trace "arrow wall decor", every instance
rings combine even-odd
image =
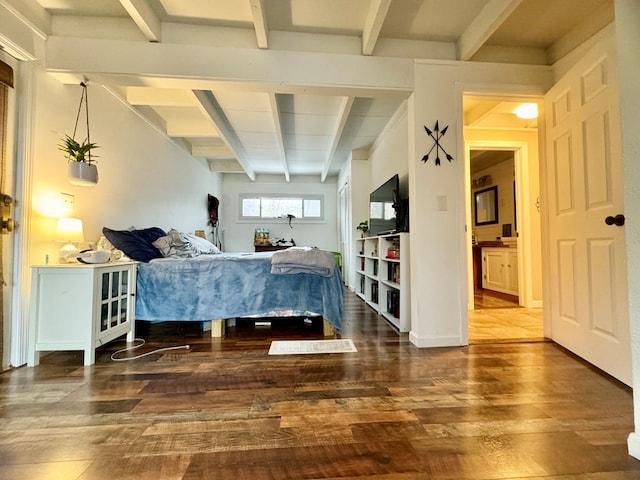
[[[428,135],[433,139],[434,143],[426,154],[422,157],[421,161],[425,163],[429,160],[429,156],[433,153],[434,148],[435,150],[435,165],[439,166],[441,162],[440,159],[440,153],[442,152],[450,163],[454,159],[440,144],[440,139],[444,136],[448,129],[448,125],[441,130],[440,130],[438,121],[436,121],[435,126],[433,131],[426,126],[424,128]]]

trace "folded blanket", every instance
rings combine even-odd
[[[271,274],[285,274],[308,273],[315,274],[328,277],[332,275],[335,267],[335,258],[333,253],[315,248],[307,247],[291,247],[284,250],[277,251],[273,253],[271,261]]]

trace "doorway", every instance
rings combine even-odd
[[[471,218],[472,232],[474,309],[508,308],[519,306],[517,239],[518,235],[515,191],[515,157],[512,149],[482,150],[470,149]]]
[[[463,101],[465,113],[465,123],[467,215],[468,263],[468,333],[469,343],[488,341],[543,341],[542,289],[540,215],[537,207],[539,196],[539,172],[537,120],[519,121],[513,112],[524,101],[518,98],[465,96]],[[486,213],[482,209],[491,204],[491,197],[495,197],[495,212]]]

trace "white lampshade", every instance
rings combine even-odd
[[[60,218],[57,225],[56,236],[56,241],[71,242],[83,242],[83,233],[82,220],[77,218]]]
[[[56,241],[66,243],[60,250],[59,255],[59,263],[67,263],[77,261],[77,257],[72,256],[78,253],[78,249],[72,242],[78,243],[83,241],[83,235],[82,220],[75,218],[60,218],[58,222],[56,233]]]

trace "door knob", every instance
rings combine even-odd
[[[14,229],[15,223],[14,225],[14,220],[10,218],[6,218],[8,219],[3,219],[0,224],[1,229],[3,234],[4,233],[8,233],[13,231]]]
[[[605,218],[605,222],[607,225],[611,225],[622,226],[625,224],[625,217],[623,214],[619,214],[614,217],[612,216],[608,216]]]

